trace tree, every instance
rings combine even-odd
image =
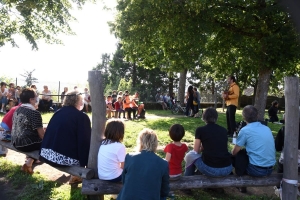
[[[278,5],[276,0],[215,1],[205,0],[201,1],[195,0],[186,1],[182,0],[167,0],[163,1],[119,1],[117,6],[118,14],[115,22],[110,23],[112,30],[121,40],[126,55],[131,59],[138,60],[138,65],[146,67],[156,67],[169,61],[170,65],[165,65],[169,70],[178,72],[192,69],[199,63],[211,67],[215,75],[225,77],[230,74],[242,77],[243,85],[248,83],[247,75],[251,77],[257,77],[257,84],[255,100],[255,106],[259,111],[259,118],[263,119],[271,73],[276,70],[283,71],[287,74],[296,74],[300,72],[296,67],[299,62],[300,54],[299,42],[289,14]]]
[[[35,70],[34,68],[32,71],[25,71],[25,72],[24,74],[20,74],[21,76],[25,78],[26,86],[29,87],[34,83],[38,83],[37,78],[33,77],[33,75],[32,75]]]
[[[69,12],[73,7],[75,3],[79,9],[87,0],[40,0],[36,1],[30,0],[19,1],[15,0],[6,0],[4,1],[0,1],[0,47],[5,45],[7,43],[11,43],[11,45],[15,47],[17,45],[14,39],[14,35],[19,34],[25,37],[31,45],[33,49],[38,50],[37,40],[42,39],[49,43],[62,43],[62,41],[58,39],[58,35],[62,33],[65,34],[73,34],[69,25],[69,22],[76,19]]]

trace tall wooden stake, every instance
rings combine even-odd
[[[92,110],[92,129],[90,149],[89,153],[88,168],[94,169],[95,171],[95,177],[93,178],[98,178],[97,165],[97,157],[101,139],[104,137],[104,132],[106,121],[106,111],[104,95],[103,79],[100,71],[89,71],[88,74],[88,78],[91,98]],[[87,198],[95,200],[94,199],[100,200],[104,199],[104,198],[103,194],[99,196],[90,196]]]
[[[298,180],[298,148],[299,126],[299,81],[298,77],[284,77],[285,85],[285,128],[284,153],[284,169],[283,178],[289,180]],[[292,200],[297,199],[297,184],[290,184],[285,181],[283,181],[282,199],[287,200]]]

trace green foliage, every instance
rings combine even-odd
[[[44,39],[48,43],[62,43],[62,41],[58,39],[58,35],[62,33],[65,34],[73,34],[69,25],[69,22],[75,20],[75,18],[71,16],[70,11],[76,5],[79,9],[87,0],[35,0],[37,1],[29,0],[20,1],[14,0],[5,0],[0,2],[0,20],[1,18],[0,26],[0,47],[10,42],[12,46],[16,47],[17,45],[14,39],[14,35],[18,34],[24,36],[31,45],[33,49],[38,50],[37,40]]]
[[[13,82],[13,78],[5,76],[1,76],[0,78],[0,82],[6,82],[4,83],[8,84]]]

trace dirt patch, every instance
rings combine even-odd
[[[39,173],[45,176],[50,180],[59,182],[60,183],[67,183],[69,179],[70,175],[69,174],[58,170],[54,168],[47,164],[43,163],[41,164],[33,164],[33,169],[35,173]],[[6,158],[7,160],[19,165],[20,165],[20,168],[25,162],[26,155],[25,157],[25,155],[8,149],[8,152]]]

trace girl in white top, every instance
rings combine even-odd
[[[99,179],[104,180],[115,182],[120,182],[122,178],[121,177],[123,170],[125,157],[126,153],[125,146],[121,143],[123,139],[125,130],[123,122],[119,120],[113,119],[108,121],[105,130],[104,134],[105,138],[101,143],[98,154],[98,173]]]

